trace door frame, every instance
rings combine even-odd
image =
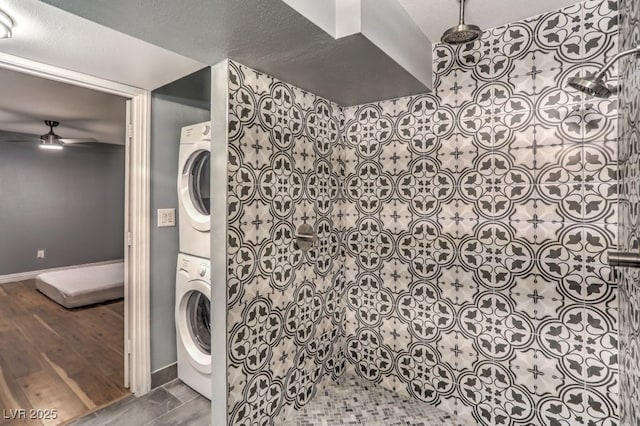
[[[150,232],[150,125],[151,93],[147,90],[123,84],[11,55],[0,53],[0,68],[8,69],[30,75],[121,96],[129,99],[126,148],[127,154],[125,169],[126,192],[125,207],[125,306],[124,318],[125,322],[125,341],[123,342],[125,355],[125,379],[131,391],[138,396],[147,393],[151,386],[150,343],[150,268],[149,264]]]

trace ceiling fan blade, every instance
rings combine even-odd
[[[63,138],[59,139],[59,141],[66,145],[67,144],[89,143],[95,143],[99,142],[97,140],[93,138],[77,139],[72,139]]]
[[[90,143],[92,144],[74,143],[76,144],[64,144],[62,145],[66,148],[74,149],[78,148],[87,149],[94,149],[95,145],[96,144]]]
[[[63,143],[63,146],[67,147],[71,147],[90,148],[97,149],[107,147],[113,147],[114,145],[108,143],[101,142],[94,139],[89,139],[87,140],[78,140],[72,143]]]
[[[0,141],[9,142],[25,142],[40,141],[40,138],[38,136],[24,133],[13,132],[0,130]]]

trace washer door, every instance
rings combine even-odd
[[[183,291],[177,294],[178,302],[176,305],[176,322],[179,336],[193,366],[199,371],[206,374],[211,373],[211,340],[210,285],[200,280],[188,281]]]
[[[193,227],[200,231],[206,232],[210,230],[210,170],[211,166],[210,157],[210,141],[202,141],[192,145],[184,145],[190,147],[183,155],[181,163],[181,168],[178,183],[178,188],[180,199],[185,211],[189,217]]]

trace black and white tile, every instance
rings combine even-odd
[[[458,419],[444,411],[424,403],[417,403],[413,400],[382,389],[361,378],[349,375],[345,375],[335,381],[331,381],[323,387],[318,389],[318,393],[311,402],[282,423],[283,426],[325,426],[348,425],[389,426],[414,425],[447,426],[465,426],[469,424]]]
[[[342,108],[328,101],[238,64],[229,62],[229,100],[228,235],[229,319],[228,342],[229,418],[231,424],[272,424],[278,416],[286,416],[287,411],[305,405],[314,396],[316,385],[325,377],[338,377],[344,369],[343,334],[343,302],[344,276],[341,258],[341,230],[337,225],[340,212],[338,204],[342,178],[339,165]],[[313,249],[306,253],[294,247],[296,228],[305,222],[313,225],[319,238]]]
[[[434,93],[344,109],[347,218],[344,241],[347,259],[354,259],[347,273],[346,354],[350,369],[363,378],[485,424],[618,424],[617,289],[603,253],[617,244],[617,115],[615,99],[601,102],[566,87],[567,77],[584,73],[586,64],[598,64],[617,50],[617,9],[616,2],[588,1],[486,32],[480,41],[459,48],[436,44]]]
[[[618,151],[615,138],[619,132],[638,142],[637,124],[617,126],[616,100],[600,101],[566,88],[567,78],[593,70],[617,51],[618,9],[615,1],[591,0],[485,32],[481,40],[463,47],[434,46],[434,92],[428,94],[345,108],[233,62],[230,67],[228,200],[229,326],[229,412],[231,424],[273,424],[308,404],[325,384],[348,371],[369,382],[435,406],[474,424],[611,425],[619,423],[619,387],[634,392],[638,376],[618,377],[618,292],[604,253],[618,242],[618,214],[622,226],[638,225],[638,173],[629,162],[621,164],[630,196],[617,207],[617,157],[638,160],[638,147]],[[620,306],[628,327],[622,331],[622,351],[638,364],[640,351],[637,328],[630,326],[637,313],[626,304]],[[294,247],[295,227],[304,222],[313,224],[320,238],[311,251],[305,254]],[[637,114],[637,100],[623,105],[620,114]],[[626,296],[640,306],[640,296],[627,287]],[[623,14],[634,2],[623,2]],[[638,24],[637,4],[631,13]]]

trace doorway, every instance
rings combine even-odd
[[[123,304],[124,335],[123,342],[124,366],[123,385],[128,387],[135,395],[141,395],[149,391],[151,382],[149,360],[149,172],[149,125],[150,95],[148,91],[9,55],[0,55],[0,69],[6,69],[59,82],[120,96],[127,99],[125,130],[125,228],[123,237],[125,272],[125,298]]]

